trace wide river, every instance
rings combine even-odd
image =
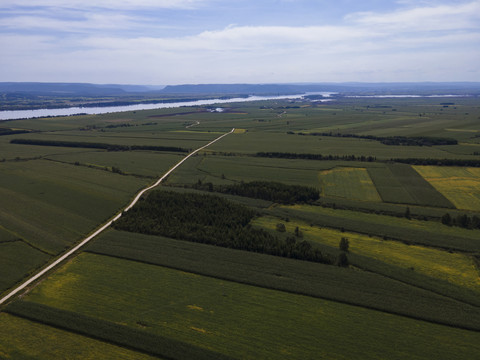
[[[33,118],[37,118],[51,116],[68,116],[78,114],[100,114],[120,112],[157,109],[190,106],[209,105],[227,103],[265,100],[288,99],[299,99],[306,95],[317,94],[327,97],[333,94],[328,92],[321,92],[317,93],[311,93],[291,95],[273,96],[250,96],[246,98],[214,99],[179,102],[148,104],[141,104],[121,106],[101,107],[76,107],[53,109],[21,110],[9,111],[0,111],[0,120],[9,120]],[[321,101],[328,101],[326,99]]]

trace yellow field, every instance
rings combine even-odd
[[[322,191],[322,195],[327,196],[332,196],[367,201],[382,201],[366,169],[363,168],[338,167],[330,170],[321,171],[319,175]]]
[[[428,181],[441,193],[459,209],[480,211],[480,168],[449,167],[427,166],[413,166],[416,171]]]
[[[376,259],[386,263],[404,268],[413,268],[416,272],[439,279],[480,292],[480,277],[472,258],[465,255],[413,245],[407,245],[400,242],[383,240],[378,238],[365,235],[326,228],[313,227],[305,223],[291,220],[284,223],[288,232],[293,234],[296,226],[300,228],[306,240],[320,243],[338,248],[341,237],[348,237],[350,245],[350,252]],[[262,217],[255,220],[252,224],[273,230],[281,220],[271,217]]]
[[[0,359],[43,359],[47,360],[80,359],[143,360],[158,359],[117,346],[65,331],[27,320],[0,312]]]
[[[246,129],[242,129],[236,128],[234,131],[234,133],[241,134],[245,133],[246,131]]]

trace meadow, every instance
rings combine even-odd
[[[216,195],[228,202],[247,207],[254,217],[245,230],[262,229],[286,244],[316,251],[340,265],[340,238],[348,238],[347,264],[336,266],[290,258],[245,251],[170,238],[109,229],[62,266],[31,287],[23,296],[0,308],[0,357],[54,359],[96,357],[101,353],[116,358],[223,359],[292,358],[381,359],[477,359],[479,354],[480,292],[479,274],[480,230],[459,227],[457,223],[441,224],[446,213],[453,218],[480,216],[479,168],[480,154],[480,111],[477,98],[449,98],[446,106],[440,98],[389,99],[340,98],[326,104],[303,100],[221,104],[224,112],[209,112],[206,107],[181,108],[10,121],[2,122],[0,148],[0,294],[9,289],[87,235],[129,203],[136,193],[177,163],[184,153],[148,150],[108,151],[108,145],[173,147],[196,149],[235,127],[237,131],[185,161],[158,190],[178,192],[178,200],[185,194]],[[256,180],[312,187],[320,192],[320,199],[292,205],[282,205],[262,199],[222,193],[229,186],[243,186]],[[105,144],[106,150],[10,143],[12,139]],[[451,145],[426,145],[430,136],[447,140]],[[406,141],[389,145],[380,140],[401,136]]]

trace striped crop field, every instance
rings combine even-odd
[[[341,167],[337,167],[330,170],[321,171],[319,175],[322,191],[322,195],[346,198],[351,199],[367,201],[377,201],[381,202],[382,200],[375,187],[366,169],[364,168]]]
[[[0,357],[2,359],[70,359],[74,360],[87,359],[136,360],[152,360],[157,358],[153,357],[118,346],[67,331],[59,329],[4,313],[0,313],[0,320]]]
[[[469,354],[479,351],[479,333],[427,322],[321,299],[232,282],[149,264],[92,254],[82,254],[31,292],[27,301],[76,313],[80,316],[93,316],[112,323],[121,328],[130,328],[142,333],[162,336],[240,359],[311,359],[324,358],[347,359],[354,353],[356,359],[405,358],[427,359],[470,358]],[[404,350],[400,356],[395,347],[400,347]],[[356,323],[366,324],[362,327],[350,326]],[[339,336],[343,339],[340,345],[336,340]]]
[[[390,164],[385,167],[376,167],[368,168],[368,172],[383,201],[388,202],[397,203],[412,204],[426,206],[453,208],[453,204],[440,192],[427,181],[413,168],[409,165],[401,164]]]
[[[459,209],[480,211],[480,168],[473,168],[426,166],[414,166],[414,169],[426,179],[434,187],[454,204]]]
[[[386,263],[415,271],[424,275],[439,279],[480,292],[480,278],[472,257],[458,253],[452,253],[442,250],[413,245],[407,245],[401,242],[393,241],[385,241],[380,238],[351,232],[343,232],[335,229],[313,226],[298,220],[291,219],[284,223],[287,231],[293,235],[296,227],[298,226],[306,240],[338,248],[341,237],[347,237],[350,245],[349,252],[372,258]],[[255,220],[253,224],[273,230],[281,220],[277,218],[265,216]]]

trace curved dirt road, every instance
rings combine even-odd
[[[189,158],[205,148],[216,142],[226,136],[234,132],[235,128],[234,128],[229,132],[225,133],[207,144],[197,149],[189,154],[169,170],[154,184],[140,191],[128,206],[118,213],[110,220],[99,228],[93,233],[83,240],[78,244],[64,254],[59,258],[37,273],[29,278],[20,285],[10,292],[0,300],[0,305],[4,303],[32,283],[60,264],[65,260],[110,226],[115,221],[121,217],[124,211],[127,211],[134,206],[145,192],[157,186],[178,167]]]

